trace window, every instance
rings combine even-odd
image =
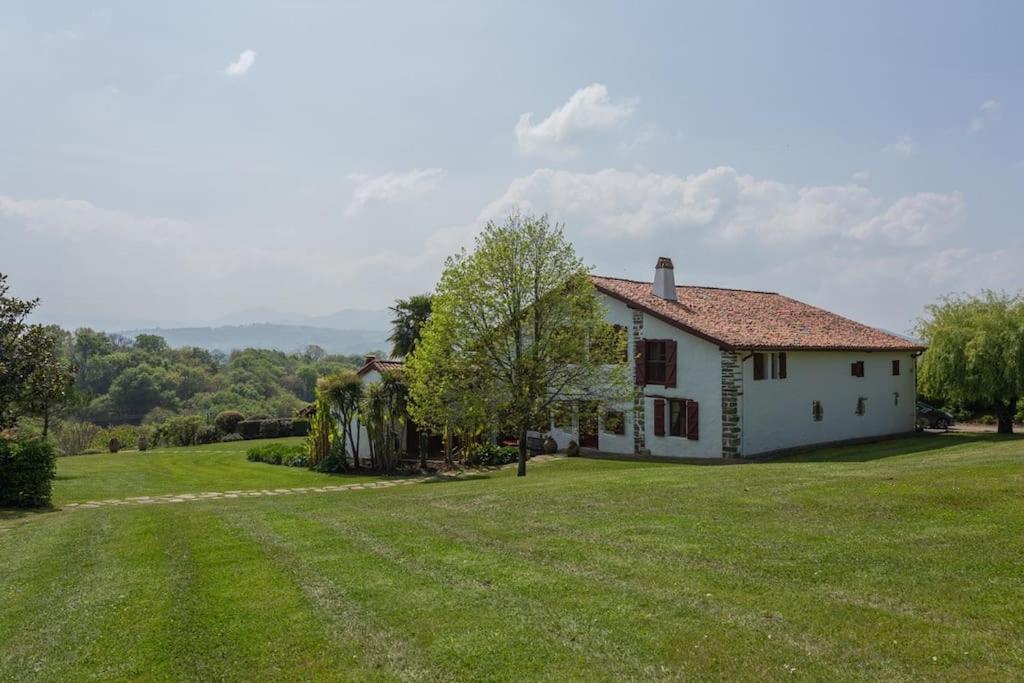
[[[689,399],[668,399],[669,417],[669,436],[682,437],[696,441],[699,437],[699,407],[697,402]]]
[[[865,372],[864,361],[858,361],[851,363],[851,375],[855,377],[863,378],[865,376]]]
[[[896,359],[897,360],[892,360],[892,376],[899,376],[901,373],[900,360]]]
[[[607,411],[604,416],[603,423],[603,432],[620,435],[625,434],[625,416],[623,412],[619,411]]]
[[[763,380],[766,378],[765,371],[765,354],[761,353],[753,353],[753,380]]]
[[[899,400],[900,396],[899,392],[894,392],[893,394],[894,402],[894,406],[898,407],[899,405]]]
[[[773,379],[786,379],[787,375],[787,354],[784,352],[766,354],[764,353],[753,353],[753,380],[764,380],[769,376]]]
[[[855,414],[858,416],[864,416],[866,412],[866,405],[867,397],[859,397],[857,400],[857,406],[856,404]]]
[[[665,400],[660,398],[654,400],[654,436],[665,436]]]
[[[662,385],[666,387],[675,387],[677,371],[677,344],[675,340],[643,340],[643,351],[636,359],[636,366],[637,384],[641,386],[651,384]]]
[[[812,406],[812,417],[815,422],[819,422],[823,421],[823,407],[820,401],[813,401]]]

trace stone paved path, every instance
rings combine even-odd
[[[63,504],[59,509],[66,510],[94,509],[103,507],[134,506],[182,503],[212,500],[227,500],[256,497],[281,496],[300,494],[337,492],[370,489],[379,489],[432,481],[457,480],[464,475],[482,471],[513,468],[515,464],[496,467],[464,470],[454,474],[433,475],[332,485],[266,489],[217,491],[197,493],[169,494],[76,502]],[[531,465],[542,464],[565,456],[549,455],[538,455],[529,461]],[[1,525],[0,531],[6,530]]]

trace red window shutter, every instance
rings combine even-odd
[[[666,348],[666,376],[665,387],[676,387],[677,381],[677,342],[674,340],[668,340],[665,342]]]
[[[635,382],[636,386],[646,386],[645,357],[646,359],[646,340],[635,340],[634,356],[635,364]]]
[[[761,380],[765,379],[765,363],[764,354],[760,353],[755,353],[753,356],[753,380]]]
[[[787,375],[787,356],[786,352],[780,352],[778,355],[779,370],[778,374],[780,379],[786,379]]]
[[[654,399],[654,436],[665,436],[665,401],[662,399]]]
[[[689,399],[686,403],[686,437],[691,440],[699,440],[699,407],[698,402]]]

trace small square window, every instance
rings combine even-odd
[[[857,400],[857,406],[856,404],[855,414],[859,416],[864,416],[866,412],[866,405],[867,397],[859,397]]]
[[[864,361],[858,361],[851,363],[851,375],[855,377],[863,378],[865,376],[865,372]]]
[[[892,361],[892,376],[899,376],[901,373],[900,360],[896,359]]]
[[[819,422],[823,421],[823,407],[820,401],[813,401],[812,406],[812,417],[815,422]]]

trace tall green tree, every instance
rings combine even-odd
[[[324,396],[333,412],[337,415],[340,424],[343,441],[347,443],[347,449],[353,460],[355,469],[359,469],[360,432],[358,422],[359,411],[363,397],[363,387],[360,377],[355,371],[347,370],[321,378],[318,383],[318,395]]]
[[[62,351],[62,341],[58,334],[59,330],[37,328],[28,334],[33,340],[31,346],[30,369],[26,377],[19,403],[20,412],[43,419],[42,436],[47,436],[52,418],[55,411],[69,402],[73,394],[74,370]]]
[[[436,356],[436,361],[452,363],[447,374],[463,387],[474,382],[486,390],[495,413],[496,426],[513,431],[519,438],[518,476],[526,475],[527,435],[530,426],[545,416],[554,402],[585,398],[614,404],[629,398],[626,368],[620,361],[622,350],[613,346],[622,338],[612,332],[586,267],[564,235],[561,226],[551,225],[547,217],[512,215],[499,225],[490,221],[476,240],[474,251],[461,253],[449,259],[434,297],[432,318],[423,331],[424,343],[433,335],[443,335],[449,354]],[[419,397],[431,391],[428,387],[420,387]],[[429,369],[416,366],[420,373]]]
[[[392,344],[391,356],[396,357],[403,357],[410,356],[415,350],[420,338],[422,330],[430,318],[432,309],[432,296],[428,294],[413,295],[407,299],[399,299],[390,309],[394,316],[392,320],[392,332],[388,339]]]
[[[918,333],[930,348],[923,354],[919,367],[919,388],[925,395],[940,396],[961,405],[991,410],[996,414],[999,433],[1012,433],[1014,415],[1024,390],[1024,298],[986,291],[978,296],[963,295],[947,297],[927,308],[928,317],[919,324]]]

